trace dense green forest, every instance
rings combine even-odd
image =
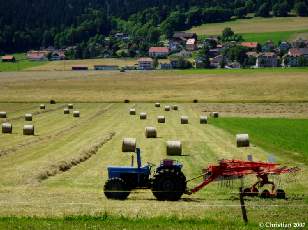
[[[162,36],[171,36],[174,31],[187,29],[203,23],[219,22],[229,20],[233,17],[243,18],[249,13],[254,13],[258,16],[264,17],[275,16],[287,16],[291,11],[301,16],[308,16],[308,0],[191,0],[75,0],[10,0],[1,2],[0,7],[0,52],[17,52],[51,46],[59,48],[74,46],[83,51],[87,48],[84,57],[97,55],[97,47],[103,47],[107,50],[127,50],[129,56],[134,56],[136,51],[141,53],[146,51],[149,46],[158,44]],[[130,40],[124,44],[112,39],[105,39],[116,32],[128,33]]]

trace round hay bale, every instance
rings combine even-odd
[[[188,124],[188,117],[186,116],[181,116],[181,124]]]
[[[130,100],[126,99],[125,98],[124,103],[130,103]]]
[[[1,111],[0,114],[0,118],[7,118],[7,113],[3,111]]]
[[[74,105],[73,104],[69,104],[67,105],[68,109],[73,109],[74,107]]]
[[[156,102],[158,103],[155,103],[155,107],[160,107],[160,103]]]
[[[28,113],[26,114],[25,115],[25,121],[32,121],[33,117],[32,118],[32,114]]]
[[[159,116],[157,117],[158,123],[165,123],[166,121],[165,116]]]
[[[56,101],[53,99],[51,99],[50,102],[50,104],[56,104]]]
[[[145,134],[146,138],[156,138],[157,136],[157,131],[155,127],[146,127],[145,130]]]
[[[12,124],[8,123],[3,123],[2,126],[2,132],[3,134],[7,134],[10,133],[11,135],[12,131]]]
[[[237,134],[236,137],[236,141],[237,147],[249,147],[250,145],[249,139],[249,135],[247,134]]]
[[[80,111],[73,111],[73,117],[78,118],[80,117]]]
[[[181,141],[167,141],[167,155],[181,155],[182,153],[182,146]]]
[[[206,116],[200,116],[200,124],[207,124],[208,122],[208,117]]]
[[[46,108],[47,107],[43,104],[41,104],[40,107],[41,110],[45,110]]]
[[[122,152],[135,152],[136,146],[136,139],[134,138],[124,138],[122,144]]]
[[[170,106],[166,106],[164,107],[165,111],[170,111],[171,110]]]
[[[34,126],[32,125],[24,125],[23,130],[23,135],[34,135]]]
[[[65,113],[63,114],[70,114],[70,110],[68,108],[64,108],[63,112]]]
[[[132,115],[136,115],[136,110],[133,108],[129,110],[129,114]]]
[[[218,118],[219,116],[219,112],[212,112],[211,111],[210,116],[214,118]]]
[[[143,120],[147,119],[147,113],[143,112],[141,112],[140,115],[140,120]]]
[[[178,110],[178,105],[172,105],[172,109],[174,110]]]

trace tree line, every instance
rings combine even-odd
[[[27,1],[17,0],[1,1],[0,8],[0,52],[18,52],[50,46],[61,48],[72,46],[76,47],[76,52],[70,55],[81,58],[104,55],[109,52],[111,56],[118,55],[130,56],[141,55],[147,52],[148,46],[159,45],[162,37],[171,37],[174,31],[185,30],[204,23],[229,21],[232,17],[243,18],[249,13],[254,13],[258,16],[264,17],[275,16],[287,16],[293,11],[300,16],[308,16],[308,0],[219,0],[215,1],[209,0],[85,0],[33,0]],[[124,42],[112,39],[105,39],[119,31],[127,33],[130,39]]]

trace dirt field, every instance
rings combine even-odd
[[[201,26],[194,27],[189,31],[199,34],[212,35],[216,35],[221,34],[222,30],[227,27],[231,27],[236,33],[254,33],[286,31],[292,31],[307,30],[308,26],[308,19],[304,17],[275,17],[271,18],[263,18],[241,19],[223,23],[214,23],[201,25]]]
[[[125,99],[138,102],[170,101],[185,102],[191,102],[195,99],[204,102],[308,102],[308,83],[307,78],[308,74],[305,69],[294,69],[293,71],[280,69],[276,70],[267,69],[267,70],[258,70],[212,71],[154,71],[148,72],[140,71],[135,71],[122,73],[118,72],[91,71],[79,72],[67,71],[51,72],[32,72],[0,73],[0,102],[31,102],[48,101],[52,98],[58,101],[91,102],[121,102]]]

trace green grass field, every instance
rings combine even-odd
[[[0,72],[11,72],[20,71],[31,68],[43,65],[47,63],[47,61],[30,61],[26,58],[25,54],[20,53],[16,54],[11,54],[15,56],[16,60],[16,62],[12,63],[6,63],[0,62]]]
[[[212,123],[216,126],[222,128],[230,132],[234,135],[238,133],[248,133],[252,135],[251,141],[257,145],[269,150],[275,152],[279,151],[285,154],[293,154],[293,157],[299,157],[300,161],[307,163],[308,157],[308,144],[307,140],[308,130],[308,120],[306,119],[268,118],[221,118]]]
[[[241,34],[244,40],[250,42],[257,42],[261,44],[263,44],[270,40],[277,44],[282,41],[291,41],[297,38],[299,38],[306,39],[308,31],[306,30],[303,30],[299,31],[292,31],[272,32],[252,33],[245,33]]]

